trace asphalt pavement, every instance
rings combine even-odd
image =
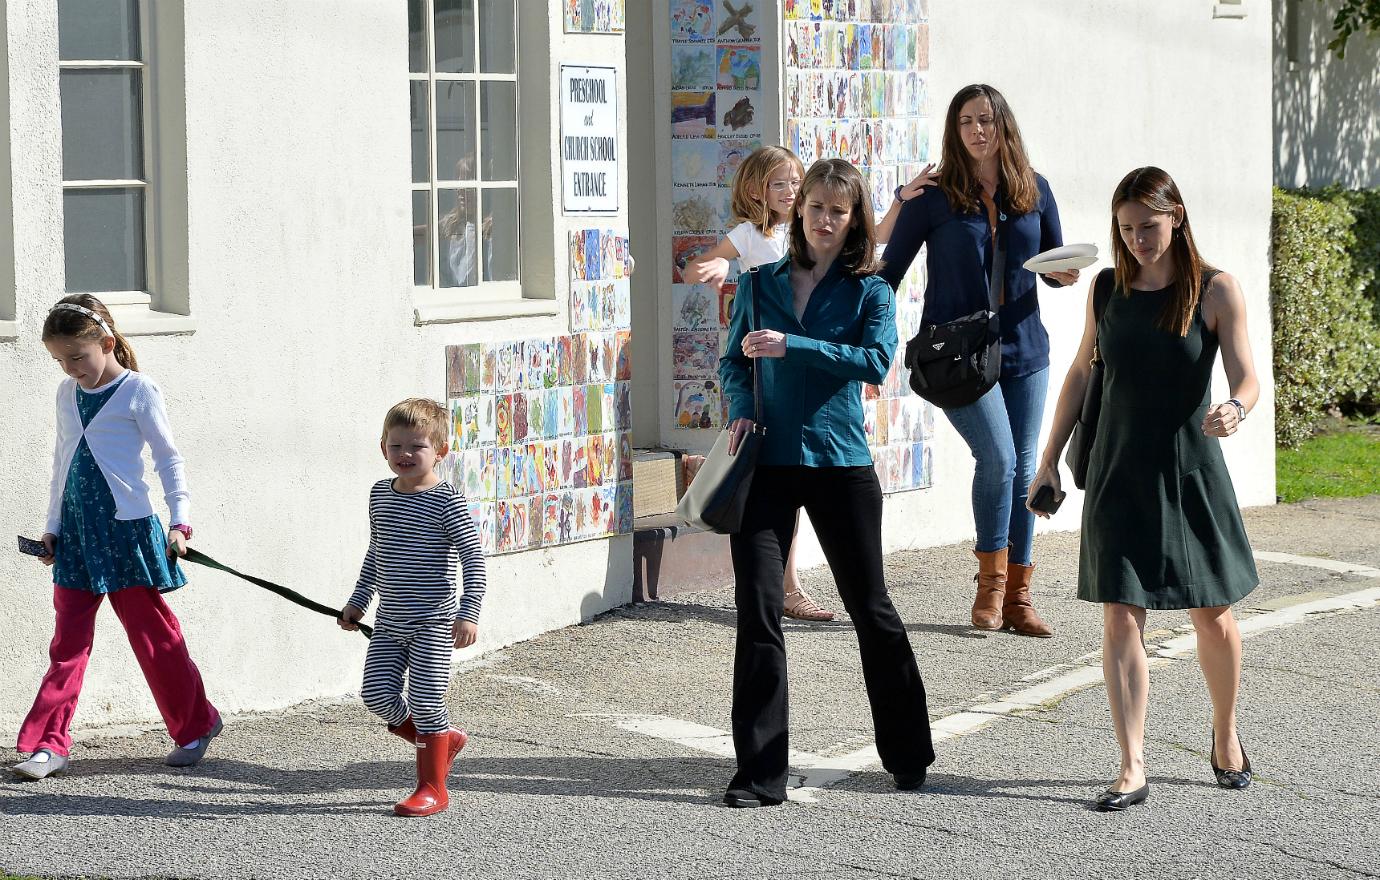
[[[1057,635],[1045,640],[979,632],[967,625],[973,563],[967,546],[895,553],[886,560],[889,582],[925,675],[939,756],[922,791],[901,793],[867,757],[871,728],[853,632],[846,618],[831,624],[786,623],[791,675],[791,734],[801,788],[776,809],[729,810],[718,803],[733,766],[727,747],[734,613],[727,588],[626,608],[481,658],[457,671],[449,697],[453,717],[473,735],[450,777],[451,810],[426,819],[395,819],[390,805],[411,790],[412,754],[353,699],[313,702],[279,713],[231,716],[203,766],[185,771],[163,767],[164,732],[83,731],[69,774],[34,784],[0,778],[0,872],[48,877],[191,878],[696,878],[773,875],[793,877],[1380,877],[1380,760],[1375,751],[1380,732],[1380,496],[1252,509],[1245,516],[1263,582],[1236,610],[1247,632],[1239,726],[1257,781],[1245,793],[1219,790],[1208,767],[1209,704],[1182,612],[1151,612],[1146,635],[1154,658],[1147,740],[1151,800],[1123,814],[1094,813],[1089,803],[1116,775],[1117,749],[1100,680],[1100,613],[1076,598],[1077,535],[1063,532],[1038,538],[1035,601]],[[838,607],[831,580],[824,569],[808,572],[805,583],[823,602]]]

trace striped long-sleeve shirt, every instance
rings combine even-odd
[[[402,623],[451,617],[477,623],[486,586],[486,569],[479,536],[470,516],[465,497],[447,480],[423,492],[407,494],[394,491],[391,478],[377,482],[371,491],[369,507],[370,543],[356,587],[348,603],[365,611],[376,593],[379,597],[378,621]],[[457,561],[463,571],[463,592],[457,603],[455,577]]]

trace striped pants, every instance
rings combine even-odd
[[[445,698],[449,683],[453,648],[453,621],[447,619],[438,621],[421,621],[398,626],[381,626],[375,630],[367,652],[361,696],[367,708],[391,726],[400,725],[410,714],[418,732],[424,734],[440,733],[449,729],[449,716]],[[408,695],[403,695],[405,674]]]

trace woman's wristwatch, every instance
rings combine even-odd
[[[1238,415],[1238,421],[1243,423],[1246,419],[1246,409],[1243,403],[1239,399],[1231,398],[1227,402],[1236,408]]]
[[[907,200],[903,198],[901,194],[906,184],[901,184],[896,187],[894,191],[894,196],[896,201],[904,204]]]

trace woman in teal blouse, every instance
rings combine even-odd
[[[874,274],[876,242],[870,201],[859,171],[840,159],[818,161],[806,174],[792,222],[788,257],[742,275],[719,376],[729,397],[733,449],[754,424],[753,368],[760,370],[764,440],[740,531],[731,538],[738,620],[733,693],[732,729],[738,768],[723,801],[733,807],[776,805],[785,799],[788,768],[787,671],[781,624],[784,570],[799,507],[807,510],[857,633],[880,758],[900,789],[919,788],[934,757],[924,687],[903,623],[889,599],[883,575],[881,533],[882,495],[865,439],[861,399],[862,383],[880,384],[886,376],[897,344],[893,298],[888,284]],[[757,328],[753,329],[753,299],[757,305]]]

